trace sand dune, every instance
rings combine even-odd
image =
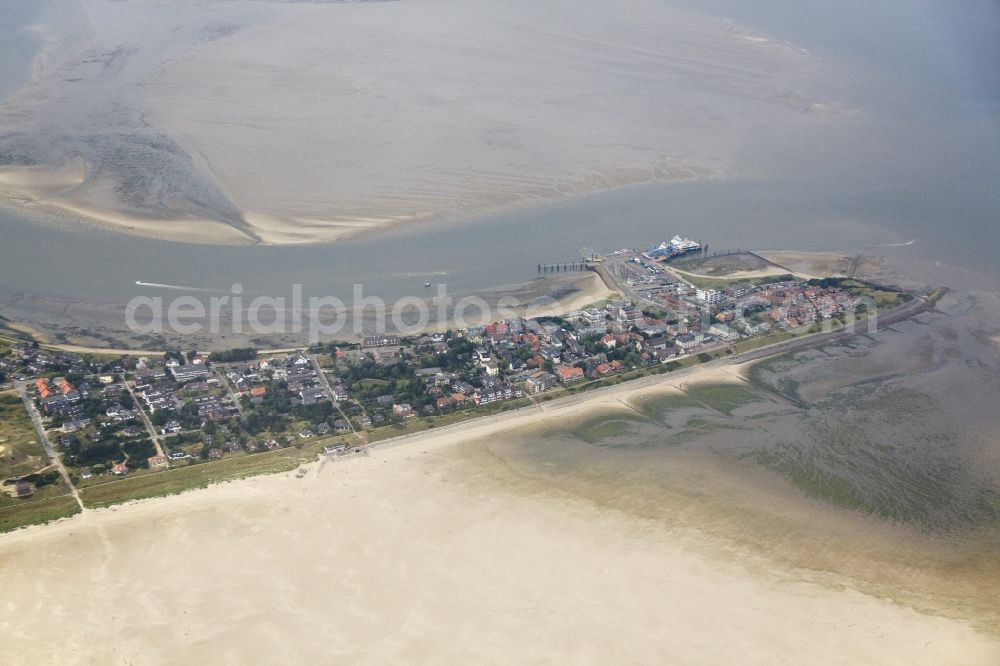
[[[87,178],[56,196],[27,198],[32,205],[54,205],[125,231],[199,242],[280,244],[340,240],[389,226],[433,219],[464,220],[471,216],[639,182],[726,176],[744,141],[760,127],[812,122],[803,111],[816,101],[797,89],[817,66],[808,53],[727,22],[675,9],[651,0],[628,0],[624,3],[422,0],[385,3],[161,2],[81,0],[94,32],[86,47],[0,106],[0,165],[56,168],[71,160],[87,164]],[[6,199],[23,203],[34,182],[7,182]]]

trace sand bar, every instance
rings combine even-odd
[[[733,22],[648,0],[568,2],[420,0],[348,3],[160,3],[82,0],[66,4],[82,14],[88,37],[74,52],[39,69],[39,77],[0,105],[0,155],[10,155],[19,173],[6,181],[0,198],[10,204],[63,212],[128,233],[209,244],[292,244],[340,241],[403,224],[460,223],[483,214],[521,208],[636,183],[726,177],[745,143],[763,127],[791,127],[836,121],[810,112],[817,100],[802,92],[819,67],[809,53]],[[51,175],[69,163],[86,165],[86,177],[53,192]]]

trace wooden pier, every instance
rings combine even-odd
[[[587,262],[583,260],[578,260],[570,262],[560,263],[538,264],[537,271],[540,274],[571,272],[578,272],[587,270]]]

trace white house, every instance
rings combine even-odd
[[[695,294],[697,299],[702,301],[711,305],[724,302],[726,298],[726,294],[722,291],[714,289],[697,289]]]
[[[732,341],[738,337],[738,333],[725,324],[719,323],[714,323],[709,329],[710,334],[726,342]]]

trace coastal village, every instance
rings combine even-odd
[[[683,367],[815,330],[825,322],[838,325],[864,312],[869,285],[846,279],[802,279],[784,273],[747,279],[697,281],[670,267],[672,258],[707,254],[700,244],[676,238],[648,251],[624,250],[587,261],[621,295],[560,316],[509,319],[464,329],[406,337],[389,334],[370,335],[357,342],[332,342],[286,353],[263,355],[251,348],[209,353],[180,350],[142,356],[105,357],[47,350],[27,340],[12,344],[0,354],[0,377],[20,392],[47,450],[73,486],[81,489],[128,477],[282,449],[312,446],[322,457],[362,454],[370,442],[483,414],[496,413],[613,382]],[[42,459],[36,472],[5,475],[3,486],[9,498],[26,499],[60,478]]]

